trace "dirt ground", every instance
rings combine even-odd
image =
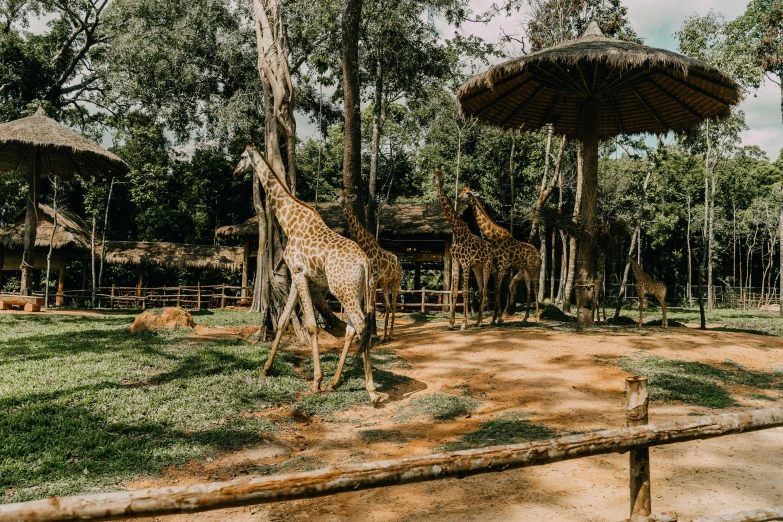
[[[530,421],[565,431],[590,431],[624,425],[623,389],[626,373],[611,361],[636,352],[714,364],[731,360],[760,371],[783,367],[783,339],[744,333],[714,332],[683,328],[610,331],[602,328],[579,332],[549,324],[524,326],[515,321],[505,327],[447,331],[445,323],[398,322],[396,340],[381,347],[392,350],[409,363],[410,367],[393,370],[413,379],[401,389],[394,389],[381,407],[359,406],[326,419],[293,417],[286,407],[261,413],[273,419],[288,419],[287,427],[256,446],[212,460],[167,470],[163,478],[124,484],[129,489],[197,483],[244,476],[237,471],[264,463],[281,463],[294,458],[311,458],[326,464],[366,461],[432,453],[439,444],[476,430],[479,424],[511,410],[530,413]],[[390,521],[420,520],[453,521],[551,520],[556,521],[620,521],[628,514],[628,455],[610,455],[479,476],[348,493],[323,498],[217,511],[195,515],[160,517],[144,520],[175,521],[347,520]],[[685,520],[783,504],[783,428],[651,449],[653,512],[676,511]],[[445,422],[411,420],[401,423],[394,415],[415,396],[437,393],[458,394],[466,390],[482,404],[472,415]],[[651,403],[650,422],[678,419],[691,414],[708,414],[714,411],[697,406]],[[398,429],[408,441],[366,443],[356,435],[363,429]],[[770,407],[776,403],[747,399],[748,391],[729,388],[740,405],[723,411]]]

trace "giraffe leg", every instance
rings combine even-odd
[[[396,278],[391,285],[391,320],[390,331],[388,340],[391,341],[394,339],[394,326],[396,310],[396,303],[399,291],[400,285],[400,279]]]
[[[459,288],[459,276],[460,264],[455,260],[452,261],[452,273],[451,275],[452,279],[451,292],[452,296],[451,303],[449,325],[449,331],[455,328],[455,317]]]
[[[482,284],[481,295],[482,295],[478,321],[477,326],[481,326],[480,325],[482,321],[483,312],[488,300],[488,294],[489,280],[491,273],[491,261],[485,264],[482,270]]]
[[[667,317],[666,298],[666,294],[664,291],[663,295],[659,294],[658,299],[661,305],[662,309],[663,316],[662,321],[662,327],[667,329],[668,325]]]
[[[306,277],[303,272],[295,269],[292,273],[292,278],[296,284],[299,295],[300,305],[302,312],[303,324],[307,330],[311,340],[311,344],[314,362],[314,373],[313,390],[316,392],[320,391],[320,387],[323,376],[320,363],[317,336],[317,324],[315,319],[314,310],[309,290],[309,285]]]
[[[644,298],[644,294],[640,292],[636,292],[639,294],[639,327],[642,327],[643,321],[643,310]]]
[[[390,301],[389,296],[390,288],[390,284],[387,282],[382,285],[382,291],[384,302],[384,330],[383,341],[387,341],[388,331],[388,326],[390,314]]]
[[[509,267],[507,263],[503,263],[497,265],[497,271],[495,275],[495,295],[493,317],[490,324],[495,324],[496,322],[499,324],[503,322],[501,302],[500,297],[502,284],[504,275],[507,273]]]
[[[463,267],[463,300],[464,304],[463,313],[463,321],[460,329],[464,331],[467,327],[468,318],[469,292],[469,287],[470,267]]]
[[[292,280],[287,302],[283,312],[280,317],[278,322],[276,335],[271,348],[269,356],[261,373],[262,378],[266,376],[271,368],[279,346],[283,333],[287,326],[292,312],[299,298],[296,283]]]
[[[523,276],[522,272],[520,271],[512,277],[510,284],[509,296],[509,300],[506,307],[505,314],[507,316],[512,316],[516,314],[516,298],[518,287],[519,282]]]
[[[356,334],[356,329],[349,323],[346,328],[346,332],[344,341],[344,345],[333,379],[327,387],[327,390],[331,391],[332,390],[339,385],[345,361],[352,341]],[[369,325],[367,325],[368,329]]]
[[[484,305],[484,301],[483,297],[485,289],[483,285],[484,277],[484,272],[483,267],[477,267],[473,269],[473,272],[477,282],[479,295],[482,297],[478,311],[477,321],[475,326],[478,327],[481,325],[483,313]]]
[[[537,278],[532,278],[533,284],[533,296],[535,304],[536,314],[536,320],[538,321],[540,318],[540,312],[538,296],[539,293],[538,280]]]
[[[379,403],[382,397],[376,391],[372,374],[372,369],[370,349],[368,336],[364,335],[364,329],[370,327],[365,322],[358,299],[355,306],[350,305],[346,306],[346,314],[353,325],[354,330],[352,333],[351,338],[358,333],[363,343],[367,341],[367,346],[363,350],[360,346],[360,352],[363,352],[366,387],[368,393],[372,404],[375,406]],[[338,373],[336,373],[331,385],[335,386],[339,383],[341,364],[338,364]],[[346,336],[346,342],[343,353],[341,356],[341,363],[343,362],[347,353],[350,341]]]

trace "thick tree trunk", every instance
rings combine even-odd
[[[581,171],[582,183],[582,193],[580,213],[580,222],[582,233],[579,248],[577,265],[578,273],[576,290],[577,300],[577,320],[580,325],[589,325],[593,323],[593,305],[597,300],[593,300],[593,294],[597,293],[596,282],[597,241],[596,234],[598,154],[598,138],[599,102],[596,98],[588,97],[584,102],[580,138],[578,167]]]
[[[33,152],[34,156],[32,169],[28,174],[28,194],[26,202],[26,209],[24,229],[23,251],[21,267],[21,286],[20,291],[21,295],[32,295],[34,258],[34,251],[37,232],[38,219],[39,187],[42,170],[42,162],[39,151],[37,149]]]
[[[689,307],[693,307],[692,290],[692,260],[691,237],[691,222],[692,218],[691,211],[691,202],[690,195],[687,196],[687,221],[686,238],[688,261],[688,280],[686,294],[689,303]]]
[[[715,305],[715,301],[713,281],[713,258],[715,237],[714,232],[714,220],[715,192],[715,177],[711,167],[710,172],[710,178],[711,190],[709,206],[710,210],[709,223],[708,261],[707,263],[708,309],[713,309]]]
[[[780,243],[779,254],[779,275],[780,279],[779,292],[779,297],[780,301],[779,306],[779,313],[782,318],[783,316],[783,186],[781,186],[781,207],[779,219],[779,239]],[[782,91],[780,92],[783,98],[783,87],[781,87]]]
[[[706,320],[704,308],[703,289],[703,275],[708,253],[709,245],[708,221],[709,219],[709,180],[711,148],[709,137],[709,120],[706,124],[707,136],[707,154],[705,158],[705,177],[704,200],[704,221],[702,230],[703,246],[702,258],[699,266],[698,281],[698,298],[700,313],[700,329],[706,329]]]
[[[509,231],[513,238],[514,231],[514,211],[515,199],[514,166],[515,144],[515,133],[512,129],[511,134],[511,147],[509,161],[510,191],[511,201],[509,217]],[[498,274],[499,278],[505,275]]]
[[[91,236],[90,240],[91,260],[91,307],[95,309],[96,303],[96,294],[97,290],[96,285],[96,271],[95,248],[96,222],[95,214],[93,214],[92,219]]]
[[[551,238],[551,266],[552,264],[550,275],[550,292],[549,290],[550,303],[554,304],[555,297],[554,293],[555,283],[555,272],[556,250],[556,233],[553,227]]]
[[[344,0],[342,19],[342,51],[344,118],[344,140],[343,183],[345,190],[357,196],[353,201],[353,208],[360,221],[366,224],[365,214],[364,193],[362,189],[361,168],[361,121],[360,108],[361,96],[359,78],[359,52],[358,45],[363,0]]]
[[[538,301],[543,302],[545,294],[547,267],[547,255],[546,232],[546,228],[544,224],[540,224],[540,242],[541,264],[539,275],[539,280]]]

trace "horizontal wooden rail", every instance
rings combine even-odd
[[[501,471],[609,453],[624,453],[634,449],[717,437],[783,426],[783,407],[736,413],[731,413],[608,430],[541,441],[358,464],[329,467],[316,471],[213,483],[69,497],[54,497],[30,502],[0,505],[0,522],[23,521],[47,522],[83,520],[101,520],[204,511],[239,506],[322,496],[343,492]]]
[[[699,518],[691,522],[758,522],[779,521],[783,520],[783,505],[778,507],[766,508],[732,514],[713,517]]]

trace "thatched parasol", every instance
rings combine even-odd
[[[32,286],[31,273],[36,238],[39,180],[46,173],[69,181],[78,175],[86,180],[95,177],[120,175],[129,171],[128,167],[120,158],[97,145],[78,133],[47,117],[40,107],[34,115],[0,125],[0,172],[13,172],[26,175],[29,183],[24,232],[24,249],[21,268],[22,272],[21,291],[22,295],[30,295]]]
[[[583,231],[578,256],[577,306],[580,324],[592,323],[592,301],[596,271],[596,249],[595,234],[598,148],[599,139],[621,134],[681,132],[691,129],[705,119],[718,119],[730,115],[730,107],[741,100],[739,85],[721,71],[703,62],[668,51],[604,37],[596,23],[592,22],[582,37],[497,65],[470,79],[460,88],[457,97],[463,112],[503,128],[523,128],[534,131],[550,123],[557,132],[579,140],[579,167],[583,182],[579,216]]]

